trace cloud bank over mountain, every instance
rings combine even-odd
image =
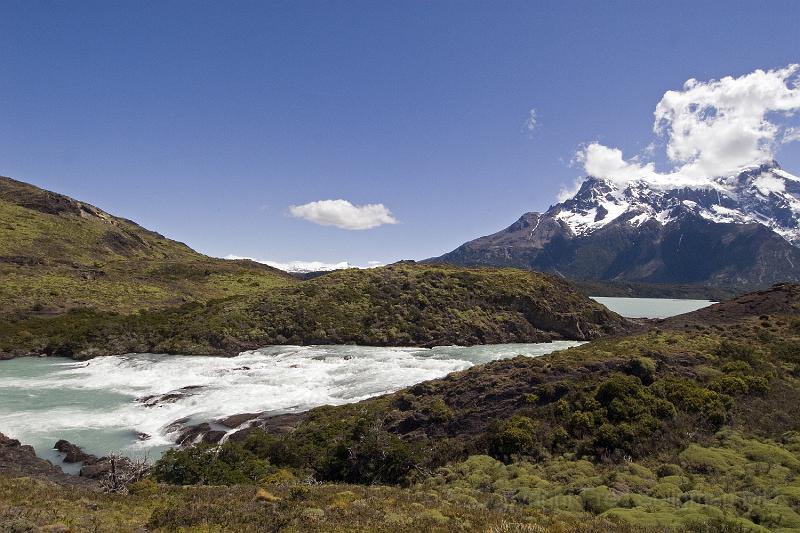
[[[710,178],[733,175],[746,166],[762,164],[773,159],[779,145],[800,140],[795,114],[800,108],[800,65],[793,64],[784,68],[766,71],[759,69],[736,78],[728,76],[718,80],[701,81],[688,79],[681,90],[667,90],[655,108],[653,131],[664,144],[666,156],[673,167],[669,172],[659,172],[653,162],[646,162],[641,155],[626,160],[620,149],[593,141],[578,152],[576,159],[589,175],[623,184],[635,179],[643,179],[653,186],[661,188],[690,187],[714,187]]]

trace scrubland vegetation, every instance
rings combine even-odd
[[[201,302],[196,301],[172,308],[123,313],[111,313],[92,308],[78,309],[52,317],[33,317],[0,321],[0,351],[13,354],[37,353],[83,358],[112,353],[142,352],[196,354],[233,354],[271,344],[441,345],[507,342],[536,342],[562,338],[586,340],[628,329],[630,323],[574,290],[568,283],[553,276],[511,269],[466,269],[445,266],[400,264],[368,270],[353,269],[336,272],[313,280],[262,290],[255,294]]]
[[[60,522],[81,531],[80,516],[93,516],[101,528],[209,531],[283,530],[558,531],[800,531],[800,417],[796,408],[800,395],[800,319],[790,314],[751,317],[735,324],[651,331],[634,336],[604,339],[537,359],[519,357],[476,367],[391,394],[354,404],[314,409],[279,431],[253,428],[235,435],[220,447],[201,445],[170,451],[153,467],[149,478],[132,486],[128,496],[85,493],[73,498],[69,490],[30,479],[2,479],[1,517],[41,526]],[[68,504],[43,507],[35,501],[68,499]],[[21,493],[42,494],[25,504]]]

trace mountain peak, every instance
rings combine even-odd
[[[434,261],[466,265],[514,266],[552,272],[572,279],[616,282],[701,284],[735,291],[765,287],[775,282],[800,279],[800,179],[781,169],[775,161],[743,168],[732,176],[698,179],[678,178],[672,182],[643,179],[624,180],[587,177],[573,196],[551,207],[543,214],[528,213],[504,230],[466,243]]]
[[[577,236],[586,235],[615,222],[638,226],[652,220],[663,226],[684,212],[716,223],[761,224],[771,229],[796,246],[800,244],[800,179],[781,169],[775,160],[743,169],[735,175],[698,181],[698,187],[687,187],[682,183],[672,188],[662,186],[655,188],[645,179],[623,182],[588,176],[573,197],[551,207],[548,213],[564,223]]]

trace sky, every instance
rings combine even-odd
[[[647,174],[653,181],[674,179],[678,170],[691,178],[737,165],[744,159],[775,157],[786,170],[800,175],[800,93],[792,66],[800,61],[800,2],[775,0],[769,2],[421,1],[97,1],[0,0],[0,173],[81,199],[217,257],[240,256],[285,263],[296,261],[365,265],[438,256],[473,238],[503,229],[525,212],[544,210],[588,171],[617,176]]]

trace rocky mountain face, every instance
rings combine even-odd
[[[588,177],[574,196],[553,206],[544,213],[527,213],[505,230],[468,242],[451,252],[428,261],[465,265],[511,266],[553,272],[577,280],[642,282],[647,283],[689,283],[743,290],[765,287],[777,282],[800,280],[800,180],[773,162],[744,169],[732,176],[698,180],[690,186],[675,187],[642,179],[625,182]]]

